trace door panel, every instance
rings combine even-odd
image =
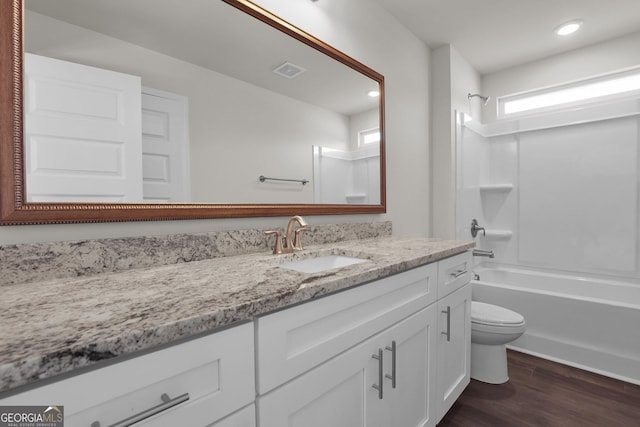
[[[177,95],[146,88],[144,87],[142,97],[142,151],[143,173],[143,194],[145,202],[190,202],[190,177],[187,98]]]
[[[142,201],[142,182],[140,100],[141,85],[139,77],[30,54],[25,54],[25,151],[27,200],[37,202],[129,202]]]

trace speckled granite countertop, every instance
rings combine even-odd
[[[390,275],[462,252],[473,247],[473,242],[418,238],[385,238],[354,240],[310,247],[297,254],[275,256],[266,252],[138,269],[79,278],[51,280],[3,287],[1,300],[0,361],[0,392],[118,356],[150,348],[251,318],[267,312]],[[339,254],[369,259],[368,262],[315,274],[306,274],[277,267],[282,262],[325,254]]]

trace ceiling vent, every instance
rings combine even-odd
[[[307,70],[290,62],[286,62],[272,70],[274,73],[279,75],[288,79],[292,79],[298,76]]]

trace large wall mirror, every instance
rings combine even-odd
[[[0,3],[0,49],[1,61],[0,104],[0,224],[21,224],[236,217],[307,214],[385,213],[384,80],[380,74],[247,0],[91,0],[8,0]]]

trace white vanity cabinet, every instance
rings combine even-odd
[[[467,252],[258,317],[249,322],[41,386],[0,400],[0,405],[63,405],[66,426],[99,427],[130,424],[121,421],[139,418],[135,426],[282,427],[434,427],[469,383],[470,359],[470,297],[471,254]]]
[[[444,260],[439,263],[438,280],[438,323],[437,364],[437,423],[441,420],[457,399],[470,381],[471,287],[470,283],[472,255],[468,252]]]
[[[257,319],[258,367],[258,419],[261,427],[302,426],[380,426],[411,427],[435,425],[435,410],[432,403],[435,395],[435,366],[437,267],[435,263],[420,267]],[[395,389],[393,382],[395,354]]]
[[[469,382],[470,315],[470,254],[466,253],[401,273],[346,291],[262,317],[257,319],[258,389],[258,419],[261,427],[332,426],[343,427],[372,426],[416,427],[435,426],[440,413],[444,414]],[[449,341],[443,333],[449,325]],[[438,291],[443,293],[443,301],[438,301]],[[457,374],[463,369],[466,380]],[[443,375],[438,371],[443,368],[449,371]],[[449,313],[449,323],[442,311]],[[444,388],[442,392],[437,388],[441,383]]]
[[[291,379],[298,376],[435,302],[437,291],[437,264],[433,263],[413,269],[309,302],[257,318],[257,392],[262,395]]]
[[[135,426],[201,426],[210,425],[226,427],[255,427],[253,404],[255,399],[254,344],[253,323],[246,323],[199,338],[136,357],[11,396],[0,401],[0,405],[64,405],[65,426],[104,427],[147,413]]]

